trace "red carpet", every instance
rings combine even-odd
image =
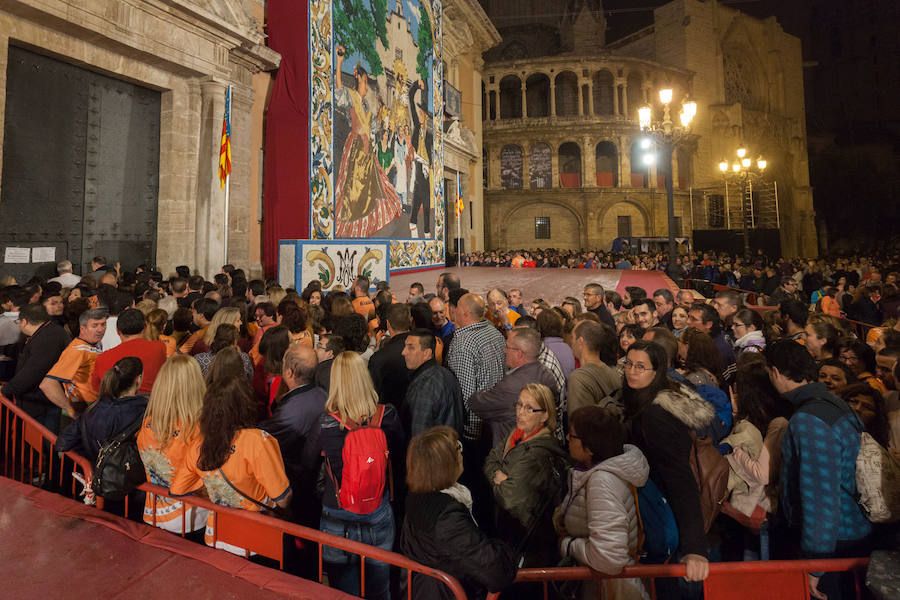
[[[352,597],[322,585],[255,564],[236,556],[184,540],[172,534],[116,516],[51,493],[0,477],[0,579],[3,583],[2,597],[19,599],[70,598],[103,598],[107,600],[130,598],[190,598],[194,600],[240,599],[245,600],[272,600],[280,598],[345,600]]]
[[[458,267],[442,270],[435,270],[412,273],[402,273],[391,276],[390,285],[398,300],[405,302],[409,287],[414,282],[422,282],[426,292],[434,293],[438,275],[445,270],[459,275],[463,287],[475,293],[484,294],[492,288],[498,287],[507,291],[516,288],[520,289],[526,305],[536,298],[542,298],[554,306],[559,305],[566,296],[573,296],[581,301],[584,285],[595,282],[600,283],[606,289],[614,289],[622,294],[626,286],[636,285],[647,290],[649,296],[654,290],[667,287],[676,293],[678,288],[664,273],[657,271],[625,271],[610,269],[591,270],[577,269],[516,269],[505,267]]]

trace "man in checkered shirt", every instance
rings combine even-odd
[[[447,365],[459,381],[465,408],[464,439],[471,441],[480,440],[482,433],[482,420],[468,409],[469,398],[477,391],[492,388],[505,374],[505,338],[485,317],[485,304],[482,298],[474,294],[466,294],[460,298],[454,316],[457,327],[449,351]]]

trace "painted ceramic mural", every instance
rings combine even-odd
[[[311,237],[318,239],[376,239],[390,242],[390,269],[438,266],[444,262],[444,217],[442,143],[442,117],[441,0],[310,0],[311,112]]]

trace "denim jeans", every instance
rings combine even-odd
[[[392,508],[386,495],[380,507],[371,513],[362,515],[341,509],[335,509],[323,506],[319,529],[324,532],[388,550],[393,550],[395,535],[395,526]],[[360,595],[360,571],[359,556],[346,553],[334,547],[324,546],[323,551],[323,560],[331,586],[349,594]],[[390,568],[386,563],[372,560],[366,560],[366,582],[365,597],[378,600],[390,600],[389,582]]]

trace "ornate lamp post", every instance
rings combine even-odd
[[[736,151],[737,161],[730,163],[725,158],[718,164],[727,184],[729,180],[739,181],[741,185],[741,200],[742,230],[745,260],[749,262],[750,258],[750,249],[748,221],[752,216],[752,207],[748,207],[748,191],[752,194],[753,181],[761,180],[768,163],[762,156],[758,156],[755,162],[749,157],[749,152],[742,143]]]
[[[660,150],[660,155],[665,172],[665,182],[668,216],[669,274],[672,275],[677,255],[675,236],[674,194],[673,189],[672,164],[672,157],[675,146],[690,134],[690,124],[696,114],[697,107],[695,102],[688,100],[686,95],[682,102],[682,111],[679,115],[679,123],[673,123],[670,114],[670,106],[673,96],[673,90],[669,88],[659,89],[659,98],[663,108],[662,120],[654,120],[652,106],[646,105],[638,109],[638,114],[641,131],[653,139]]]

